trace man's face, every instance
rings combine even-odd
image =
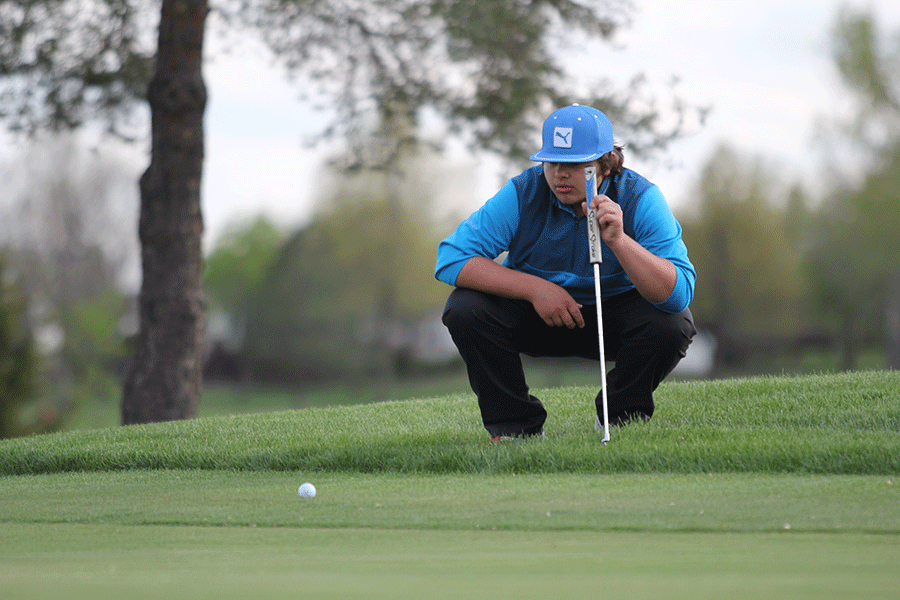
[[[543,173],[550,188],[561,203],[578,207],[586,198],[584,168],[592,165],[597,168],[598,185],[603,176],[599,171],[599,160],[582,163],[553,163],[547,162],[543,163]]]

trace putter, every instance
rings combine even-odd
[[[601,240],[599,224],[596,219],[595,210],[591,207],[591,203],[597,193],[596,172],[595,166],[585,167],[586,197],[588,209],[587,219],[590,261],[593,265],[595,286],[599,345],[599,356],[601,372],[601,387],[603,422],[603,433],[602,443],[606,444],[610,440],[609,428],[605,356],[601,301],[600,266],[602,262]],[[603,188],[599,193],[603,193],[608,185],[608,179],[604,177]]]

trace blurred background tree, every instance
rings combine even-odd
[[[900,342],[900,200],[900,143],[894,149],[893,157],[884,150],[888,162],[883,169],[871,172],[859,188],[842,188],[822,204],[817,220],[808,259],[808,271],[814,293],[813,299],[824,329],[836,337],[841,353],[841,369],[857,368],[860,351],[882,345],[889,368],[900,368],[898,349]]]
[[[900,36],[881,38],[872,16],[866,13],[845,12],[839,17],[834,36],[835,62],[846,86],[855,100],[855,114],[850,120],[839,124],[838,143],[842,149],[830,170],[838,180],[834,192],[820,205],[809,252],[808,267],[817,308],[826,330],[839,339],[842,369],[857,367],[859,351],[874,345],[883,346],[888,366],[900,369],[900,191]]]
[[[312,382],[340,378],[375,377],[388,387],[395,374],[413,361],[417,334],[421,326],[438,322],[436,315],[446,298],[446,288],[433,277],[435,250],[438,238],[433,224],[428,221],[430,185],[425,176],[434,177],[439,169],[431,159],[416,161],[410,159],[400,185],[389,184],[390,173],[362,171],[351,177],[334,172],[325,187],[335,190],[333,197],[323,203],[312,222],[289,237],[255,295],[247,313],[244,354],[254,378],[285,383]]]
[[[39,355],[29,317],[26,298],[18,283],[15,271],[8,266],[6,256],[0,256],[0,439],[15,437],[52,429],[56,419],[46,414],[43,424],[36,417],[30,422],[23,422],[23,415],[37,412],[26,410],[38,400],[37,372],[39,368]]]
[[[778,167],[742,157],[728,147],[720,147],[704,168],[697,189],[697,204],[683,220],[684,239],[689,249],[689,255],[699,274],[691,307],[699,328],[715,336],[716,346],[712,375],[749,369],[752,355],[784,348],[803,331],[805,289],[801,270],[802,258],[797,252],[794,236],[787,227],[786,199],[791,191],[774,175]]]
[[[217,310],[236,315],[240,315],[246,312],[249,298],[260,286],[264,277],[284,242],[284,233],[266,217],[259,216],[252,220],[234,222],[217,241],[205,262],[204,279],[210,310]]]
[[[282,248],[285,236],[269,219],[260,216],[252,220],[235,221],[219,239],[206,259],[204,274],[204,286],[208,303],[206,337],[207,343],[206,376],[222,381],[240,382],[247,376],[243,348],[247,318],[251,305]]]
[[[683,218],[685,240],[699,275],[692,309],[700,327],[715,336],[716,349],[713,374],[802,369],[805,353],[811,366],[829,369],[859,369],[864,353],[883,357],[867,363],[899,368],[900,351],[900,161],[900,37],[881,39],[871,14],[848,12],[840,14],[834,32],[834,62],[855,102],[853,117],[834,128],[835,150],[823,176],[833,190],[824,197],[812,198],[798,185],[791,186],[778,166],[742,157],[727,147],[719,148],[703,169],[696,188],[696,203]],[[822,361],[810,357],[822,353],[836,356]]]
[[[53,421],[63,418],[86,400],[110,401],[118,394],[126,352],[128,303],[124,291],[136,280],[137,242],[132,235],[109,235],[122,229],[122,223],[133,223],[137,208],[137,195],[119,160],[103,152],[88,153],[81,151],[71,136],[41,136],[24,149],[17,162],[0,168],[7,186],[5,202],[0,207],[0,241],[7,250],[7,262],[18,275],[19,284],[29,303],[27,319],[39,340],[40,368],[31,372],[41,380],[36,383],[44,416],[54,415]]]

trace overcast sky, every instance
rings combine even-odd
[[[841,5],[872,10],[884,31],[900,32],[900,4],[895,0],[864,1],[818,0],[633,0],[637,9],[630,27],[619,32],[614,48],[604,44],[593,57],[577,56],[571,59],[596,65],[598,75],[620,80],[623,87],[633,74],[645,73],[651,86],[663,86],[675,75],[681,80],[677,92],[688,102],[713,107],[704,129],[673,145],[656,162],[642,162],[629,157],[625,163],[659,184],[675,211],[691,202],[691,189],[702,166],[719,143],[726,142],[740,151],[785,162],[786,169],[811,172],[818,159],[813,138],[817,121],[834,116],[847,106],[847,96],[839,86],[831,55],[831,36]],[[204,71],[210,97],[206,118],[207,143],[202,194],[207,248],[221,233],[226,224],[238,218],[264,213],[292,228],[308,219],[320,193],[318,171],[321,152],[305,148],[302,140],[326,126],[310,108],[297,100],[298,87],[288,82],[257,44],[245,43],[231,56],[213,58]],[[475,170],[477,184],[445,200],[461,213],[473,211],[500,186],[495,170]],[[146,167],[145,148],[137,148],[132,159],[137,175]],[[535,144],[540,144],[540,131],[535,131]],[[209,36],[208,49],[214,48],[215,41]],[[459,161],[474,159],[460,154]]]

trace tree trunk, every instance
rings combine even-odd
[[[155,74],[149,85],[148,94],[152,124],[150,165],[139,181],[141,198],[139,232],[142,251],[143,279],[139,297],[139,327],[132,359],[123,388],[122,423],[130,424],[193,418],[199,401],[202,372],[202,340],[204,305],[201,277],[202,271],[201,238],[203,227],[200,205],[200,189],[203,155],[203,117],[207,97],[202,75],[202,53],[207,0],[162,0]]]

